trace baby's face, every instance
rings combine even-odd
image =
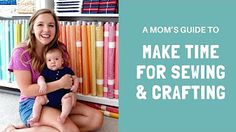
[[[47,53],[46,56],[46,61],[47,67],[51,70],[57,70],[61,68],[62,68],[63,62],[64,62],[61,52],[57,51],[55,51],[53,52]]]

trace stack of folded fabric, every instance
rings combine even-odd
[[[0,16],[3,16],[7,14],[14,13],[16,8],[16,0],[0,0]]]
[[[96,13],[103,14],[113,14],[118,13],[118,0],[83,0],[83,6],[82,13],[89,14],[98,14]]]
[[[62,13],[81,13],[83,0],[54,0],[54,11],[59,14]]]
[[[95,103],[85,101],[81,101],[81,99],[79,102],[87,105],[91,107],[101,111],[104,115],[109,117],[118,119],[119,117],[119,108],[117,107],[105,105],[101,104]]]
[[[32,14],[35,10],[35,1],[33,0],[17,0],[17,5],[16,12],[20,14]]]
[[[98,13],[107,14],[111,14],[118,13],[118,0],[100,0],[99,6],[99,10]]]
[[[97,14],[99,9],[99,1],[101,0],[83,0],[83,6],[82,13],[87,14]]]

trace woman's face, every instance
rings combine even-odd
[[[48,44],[54,39],[56,32],[56,25],[52,15],[47,13],[46,14],[42,14],[38,16],[35,20],[33,28],[33,31],[32,31],[34,34],[36,39],[36,43],[39,44],[47,45]]]

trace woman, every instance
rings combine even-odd
[[[71,112],[69,116],[66,120],[64,125],[57,121],[57,117],[60,115],[60,111],[54,108],[44,106],[42,112],[39,122],[33,126],[29,126],[28,121],[31,116],[33,106],[34,102],[35,96],[42,95],[39,91],[39,86],[37,83],[37,79],[39,76],[41,71],[45,65],[43,57],[48,48],[49,48],[56,44],[63,46],[58,40],[59,32],[58,20],[55,14],[51,11],[47,9],[41,9],[36,12],[29,20],[29,28],[27,36],[27,42],[23,42],[16,48],[14,50],[9,66],[9,71],[13,72],[15,77],[16,81],[21,93],[19,110],[21,119],[26,127],[18,129],[14,126],[9,126],[7,131],[24,132],[33,132],[37,131],[48,132],[66,132],[64,131],[73,132],[92,131],[97,129],[101,127],[103,121],[103,117],[102,113],[96,110],[78,102]],[[47,83],[47,93],[57,90],[61,88],[69,89],[72,85],[72,79],[71,75],[65,74],[62,78],[58,80],[53,82]]]

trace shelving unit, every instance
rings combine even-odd
[[[118,22],[119,14],[83,14],[75,12],[76,13],[56,13],[60,20],[63,21],[78,21],[76,20],[85,21],[100,21],[104,22],[105,21]],[[118,107],[119,106],[119,102],[118,99],[111,99],[103,97],[99,97],[95,96],[87,95],[78,94],[78,99],[81,100],[96,103],[107,105]]]
[[[101,17],[114,18],[112,17],[116,18],[120,16],[117,14],[85,14],[71,13],[61,13],[56,15],[59,17]]]
[[[96,103],[107,105],[112,106],[118,107],[119,106],[119,102],[118,99],[111,99],[103,97],[99,97],[95,96],[87,95],[78,94],[77,98],[80,100],[91,102]],[[0,79],[0,86],[9,88],[18,89],[16,84],[14,83],[10,83],[5,81],[1,81]]]
[[[10,14],[4,14],[0,13],[0,17],[4,18],[8,18],[19,17],[29,17],[33,14],[16,14],[18,13]]]
[[[91,102],[96,103],[107,105],[111,106],[115,106],[118,107],[119,105],[119,103],[117,99],[112,99],[101,97],[94,96],[88,95],[86,95],[78,94],[77,98],[80,100]],[[17,84],[15,83],[11,83],[4,81],[0,80],[0,86],[9,88],[18,89],[17,86]]]
[[[69,13],[65,13],[61,14],[57,14],[60,20],[64,20],[71,21],[80,19],[81,20],[88,20],[109,21],[118,22],[118,20],[119,14],[87,14]],[[99,97],[95,96],[78,94],[78,99],[81,100],[96,103],[112,106],[118,107],[119,106],[119,102],[118,99],[111,99],[103,97]],[[35,0],[36,2],[36,10],[43,8],[48,8],[53,10],[53,1],[49,0]],[[0,12],[0,19],[8,19],[23,18],[27,18],[31,16],[33,14],[16,14],[18,13],[11,14],[1,14]],[[10,82],[0,80],[0,86],[9,88],[18,89],[17,85],[14,83],[8,83]]]
[[[69,18],[76,17],[80,17],[95,18],[102,18],[100,17],[107,18],[117,18],[120,16],[117,14],[82,14],[68,13],[64,13],[62,14],[58,14],[56,15],[60,18],[61,17],[71,17]],[[29,17],[33,14],[19,14],[15,13],[11,14],[4,14],[0,13],[0,17],[5,18],[20,17]]]
[[[102,104],[111,106],[115,106],[118,107],[119,105],[118,99],[111,99],[103,97],[99,97],[95,96],[87,95],[78,94],[78,99],[81,100],[90,102]]]

